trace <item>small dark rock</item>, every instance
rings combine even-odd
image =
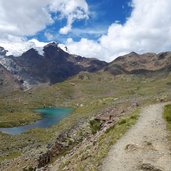
[[[140,169],[142,169],[144,171],[163,171],[163,170],[157,167],[156,167],[149,163],[144,163],[140,165]]]

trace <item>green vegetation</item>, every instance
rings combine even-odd
[[[33,111],[34,106],[30,108],[29,104],[24,100],[21,101],[19,96],[19,100],[15,98],[11,97],[5,97],[7,98],[0,99],[0,127],[11,127],[28,124],[29,123],[31,123],[39,119],[41,119],[41,116]],[[22,94],[18,93],[20,97],[21,96],[22,96]]]
[[[0,154],[5,157],[17,149],[22,153],[30,150],[34,151],[38,148],[43,149],[49,144],[53,143],[58,135],[72,128],[81,122],[83,123],[93,119],[91,118],[103,112],[109,108],[113,108],[117,107],[121,109],[125,109],[135,101],[142,105],[146,103],[151,103],[159,101],[162,96],[168,101],[171,97],[171,90],[170,86],[171,78],[171,74],[165,75],[158,75],[151,77],[140,75],[123,75],[113,76],[107,72],[87,73],[83,72],[65,81],[51,86],[41,85],[40,87],[34,88],[28,91],[16,91],[7,96],[0,96],[0,127],[4,127],[15,126],[30,123],[40,118],[40,116],[32,111],[37,108],[53,106],[54,107],[69,107],[74,109],[74,112],[58,124],[46,129],[41,128],[33,129],[25,133],[19,135],[13,136],[0,133]],[[120,122],[120,126],[126,125],[125,120]]]
[[[167,126],[169,129],[170,131],[171,129],[171,104],[169,104],[164,107],[164,111],[163,115],[165,119],[167,122]]]
[[[7,160],[13,159],[20,156],[22,154],[20,152],[16,151],[14,152],[12,152],[5,156],[0,156],[0,162],[6,159]]]
[[[127,117],[121,118],[114,126],[110,128],[103,134],[97,139],[97,142],[90,144],[87,147],[86,144],[84,148],[80,148],[78,152],[73,156],[67,160],[66,160],[60,165],[58,170],[61,171],[64,169],[62,168],[70,168],[71,170],[80,171],[90,171],[88,170],[94,171],[98,170],[98,169],[101,164],[102,160],[107,154],[110,149],[111,145],[113,145],[131,126],[135,124],[138,118],[139,114],[139,109],[137,109]]]
[[[0,128],[13,127],[21,125],[29,124],[39,119],[41,119],[40,115],[38,114],[36,114],[31,112],[29,113],[30,112],[26,113],[28,112],[17,113],[16,111],[15,115],[12,111],[11,113],[5,113],[5,115],[0,115]]]
[[[88,114],[90,112],[89,108],[97,108],[100,106],[96,102],[101,100],[101,103],[107,103],[102,99],[107,99],[108,102],[110,98],[114,99],[123,100],[123,102],[127,100],[135,99],[137,100],[150,99],[150,101],[161,97],[162,96],[170,95],[170,84],[168,84],[171,80],[171,75],[162,75],[150,77],[142,76],[128,75],[124,75],[114,76],[106,72],[99,72],[94,74],[88,73],[82,73],[66,81],[49,87],[43,86],[24,92],[19,91],[15,92],[8,96],[0,98],[0,127],[5,127],[21,125],[40,119],[40,116],[35,113],[33,113],[33,109],[45,106],[65,106],[74,108],[81,112],[84,110],[88,110]],[[106,104],[99,104],[104,107]],[[80,79],[84,77],[89,79]],[[89,105],[88,108],[84,106],[85,105]],[[91,107],[91,102],[93,104]]]
[[[101,127],[101,122],[98,120],[90,120],[89,124],[90,122],[90,127],[92,134],[96,134],[98,130],[99,131]]]
[[[170,135],[169,133],[168,138],[169,142],[171,142],[171,104],[167,104],[169,105],[165,105],[164,109],[163,116],[167,123],[167,127],[169,131]]]

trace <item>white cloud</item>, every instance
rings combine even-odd
[[[99,41],[95,41],[86,39],[81,39],[79,42],[69,41],[66,44],[70,52],[75,53],[79,53],[79,55],[90,57],[93,55],[98,58],[103,59],[110,61],[116,57],[122,54],[128,53],[131,51],[135,51],[139,53],[149,52],[147,51],[157,52],[171,50],[171,13],[170,15],[171,7],[171,1],[169,0],[138,0],[133,0],[132,5],[134,8],[131,15],[127,20],[127,22],[123,25],[117,23],[113,23],[108,29],[108,33],[100,37]]]
[[[60,29],[60,34],[67,34],[72,29],[72,25],[75,20],[88,19],[88,5],[85,0],[27,0],[29,1],[21,0],[0,0],[0,46],[6,47],[9,53],[19,54],[25,50],[35,46],[38,42],[27,41],[24,37],[29,36],[35,35],[37,32],[41,31],[51,24],[59,21],[57,20],[67,18],[67,25]],[[47,32],[45,35],[49,40],[53,39],[53,35]],[[57,14],[57,17],[52,17],[52,12]]]
[[[73,28],[71,32],[75,35],[81,37],[85,36],[86,35],[100,36],[105,34],[106,32],[107,34],[107,28],[105,26],[101,25],[97,25],[96,27],[89,27],[85,28],[87,27],[83,28]]]
[[[48,32],[45,32],[44,35],[47,39],[49,41],[53,40],[54,39],[54,35]]]
[[[53,1],[53,2],[50,6],[50,10],[52,11],[56,11],[60,12],[61,16],[60,17],[61,19],[66,18],[67,18],[67,25],[60,29],[60,34],[66,34],[70,32],[71,31],[73,22],[77,19],[79,20],[84,19],[88,19],[88,13],[89,13],[88,9],[88,5],[85,0],[59,0],[57,1]]]
[[[84,19],[88,18],[88,5],[85,0],[31,0],[27,1],[19,0],[0,0],[0,32],[4,34],[4,37],[9,34],[11,34],[17,36],[24,36],[33,35],[39,31],[44,29],[48,25],[53,23],[56,18],[52,18],[51,13],[53,12],[58,14],[57,19],[62,18],[60,19],[66,18],[67,20],[67,25],[63,28],[61,29],[61,33],[67,33],[71,30],[73,22],[78,19]]]
[[[64,51],[68,53],[68,48],[63,44],[58,44],[58,47],[62,49]]]
[[[124,25],[116,22],[110,25],[107,32],[101,32],[102,28],[82,31],[72,28],[73,22],[76,20],[88,19],[90,12],[86,0],[31,0],[27,1],[19,0],[0,0],[0,46],[5,46],[10,53],[20,53],[29,48],[39,46],[39,51],[44,44],[33,39],[29,41],[23,38],[24,36],[33,35],[42,30],[48,25],[65,18],[67,21],[66,25],[60,29],[60,34],[66,34],[69,32],[76,34],[84,35],[87,31],[88,34],[103,34],[97,41],[83,38],[78,42],[76,42],[71,39],[67,39],[66,45],[68,48],[69,52],[89,57],[96,57],[100,59],[110,61],[120,55],[134,51],[139,53],[148,52],[157,52],[171,50],[171,0],[133,0],[129,5],[133,7],[133,10],[130,17],[129,17]],[[48,32],[44,35],[50,40],[54,37]],[[51,17],[51,12],[57,13],[56,17]]]
[[[90,57],[96,57],[100,58],[101,55],[102,57],[102,53],[104,58],[105,56],[105,55],[102,49],[97,42],[93,41],[94,40],[89,40],[82,38],[78,44],[78,42],[74,42],[71,38],[67,40],[66,45],[68,48],[69,52],[75,54],[85,56],[88,56],[86,55],[87,53],[89,58]],[[101,54],[100,56],[98,55]]]
[[[68,34],[71,30],[71,24],[67,24],[67,25],[62,28],[61,28],[59,32],[61,33],[59,34]]]
[[[37,40],[36,39],[32,39],[28,41],[26,39],[10,36],[8,40],[5,40],[1,41],[0,45],[6,49],[7,50],[8,50],[7,56],[8,55],[12,55],[17,56],[21,55],[24,52],[30,49],[31,48],[33,48],[37,50],[39,54],[43,55],[43,47],[48,44],[47,43],[41,42],[40,42]]]
[[[7,0],[0,0],[0,32],[3,33],[3,37],[5,37],[11,34],[11,35],[16,36],[21,36],[32,35],[46,27],[46,25],[52,23],[53,21],[48,11],[45,7],[46,7],[48,1],[46,0],[42,1],[38,0],[31,0],[27,1],[19,0],[15,0],[11,1]]]

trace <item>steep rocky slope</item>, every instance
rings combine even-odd
[[[124,73],[129,74],[141,74],[160,71],[167,71],[167,72],[171,70],[171,52],[165,52],[157,54],[153,53],[138,54],[134,52],[131,52],[131,53],[117,58],[113,61],[106,67],[105,66],[105,70],[115,75]]]
[[[41,83],[48,83],[52,84],[63,81],[68,78],[79,73],[81,71],[95,72],[96,71],[102,69],[105,65],[106,67],[107,63],[96,59],[91,59],[85,58],[80,56],[72,55],[64,51],[60,48],[59,48],[57,43],[51,43],[47,45],[43,48],[44,55],[41,55],[34,49],[33,48],[27,51],[20,56],[18,57],[10,56],[6,56],[5,57],[6,51],[2,48],[1,47],[1,52],[2,52],[1,56],[5,56],[0,59],[0,63],[5,67],[19,80],[26,86]]]
[[[12,92],[20,89],[20,82],[11,75],[1,64],[0,67],[0,95],[6,95],[11,93]]]

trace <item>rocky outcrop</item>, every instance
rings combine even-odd
[[[53,158],[59,155],[65,148],[66,147],[61,144],[62,143],[56,142],[51,149],[50,149],[45,153],[41,155],[40,156],[38,160],[38,168],[44,167],[45,166],[51,162]]]
[[[7,70],[7,69],[0,64],[0,94],[1,96],[10,94],[11,92],[21,89],[21,86],[19,81],[13,77],[13,75],[8,71]]]
[[[146,171],[163,171],[163,169],[152,165],[149,163],[142,163],[139,167],[141,170]]]
[[[102,121],[101,128],[96,134],[92,134],[91,130],[87,127],[87,123],[83,124],[80,123],[80,126],[77,125],[75,128],[73,128],[69,131],[64,132],[58,136],[54,145],[50,146],[46,153],[41,154],[38,160],[38,168],[44,169],[45,170],[49,170],[45,168],[47,167],[48,168],[49,163],[51,163],[54,159],[55,158],[59,158],[59,164],[60,162],[60,155],[66,152],[66,156],[63,158],[66,158],[75,154],[79,148],[81,148],[85,147],[89,144],[93,143],[95,145],[97,141],[97,139],[116,124],[121,116],[125,115],[125,114],[122,108],[108,108],[94,118],[96,121],[96,119]],[[130,106],[132,107],[127,107],[125,110],[128,112],[130,112],[136,108],[138,106]],[[79,137],[80,134],[77,133],[82,129],[81,133],[83,137]],[[80,160],[84,160],[89,156],[83,156],[84,157]],[[110,120],[111,122],[107,119],[109,115],[111,116]],[[89,130],[88,132],[87,133],[87,128]]]
[[[5,56],[7,52],[7,50],[6,50],[2,47],[0,47],[0,56]]]
[[[114,75],[123,74],[146,74],[158,72],[170,72],[171,68],[171,52],[166,52],[157,54],[153,53],[138,54],[134,52],[132,52],[126,55],[122,56],[121,56],[117,58],[113,61],[106,67],[105,66],[104,70],[109,72]]]

